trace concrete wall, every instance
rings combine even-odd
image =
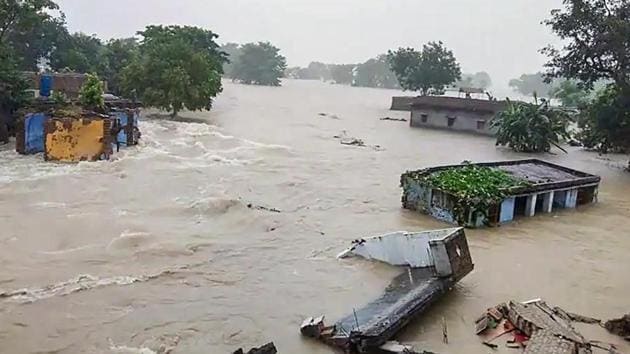
[[[494,135],[494,131],[490,127],[490,122],[495,115],[491,113],[455,110],[424,109],[422,110],[414,109],[411,113],[410,125],[413,127],[427,127],[454,130],[485,135]],[[451,127],[448,126],[449,118],[455,118]],[[478,122],[485,122],[482,127],[478,127]],[[426,115],[426,122],[423,122],[423,115]]]
[[[51,119],[46,122],[45,139],[45,160],[50,161],[75,162],[82,161],[94,161],[105,158],[108,158],[111,153],[110,134],[111,121],[108,119],[88,119],[84,118],[78,119],[65,118],[61,119]]]
[[[415,97],[413,96],[400,96],[396,97],[392,97],[392,104],[390,108],[390,110],[399,111],[411,111],[411,105],[413,102]]]
[[[460,229],[443,241],[430,241],[431,254],[433,255],[436,271],[438,276],[450,276],[458,280],[462,278],[473,270],[474,267],[470,253],[464,229]]]

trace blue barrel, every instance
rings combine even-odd
[[[53,86],[53,77],[50,75],[41,75],[40,82],[40,96],[45,97],[50,97],[52,88]]]

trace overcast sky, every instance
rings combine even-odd
[[[204,27],[212,30],[220,35],[219,42],[233,42],[270,41],[281,49],[290,66],[306,66],[311,60],[329,63],[351,63],[362,62],[389,49],[405,46],[419,47],[427,41],[440,40],[453,50],[465,72],[486,71],[490,73],[496,86],[506,87],[508,80],[521,74],[540,70],[546,59],[537,52],[542,46],[559,41],[540,22],[548,16],[551,9],[560,7],[561,0],[534,1],[530,0],[106,0],[57,0],[65,14],[71,31],[80,31],[104,38],[130,36],[148,24],[184,24]]]

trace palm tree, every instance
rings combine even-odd
[[[542,99],[540,103],[535,95],[535,103],[515,102],[509,101],[506,109],[496,115],[490,125],[497,130],[497,140],[496,145],[507,146],[518,152],[549,152],[553,145],[566,153],[566,150],[559,145],[562,139],[568,139],[570,136],[568,132],[568,125],[570,121],[570,115],[565,111],[550,106],[549,101]]]

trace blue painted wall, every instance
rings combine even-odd
[[[503,201],[501,205],[500,218],[500,223],[506,223],[511,221],[514,219],[515,199],[516,198],[508,198]]]
[[[129,119],[128,115],[126,111],[113,112],[114,116],[119,119],[121,126],[126,127],[129,123]],[[128,139],[127,134],[127,129],[122,129],[117,136],[117,140],[121,146],[127,146]],[[138,128],[138,123],[139,121],[137,112],[134,112],[132,117],[133,121],[133,126]]]
[[[24,125],[25,133],[25,154],[33,154],[45,151],[44,150],[44,127],[45,121],[49,118],[43,113],[35,113],[29,114],[25,117]]]

